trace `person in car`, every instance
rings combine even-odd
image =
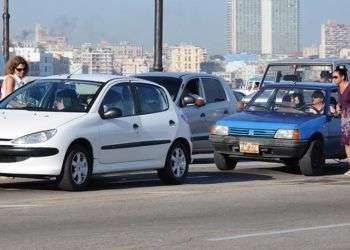
[[[310,113],[316,114],[320,114],[324,112],[325,104],[324,100],[325,98],[325,97],[322,91],[318,90],[316,90],[312,95],[312,102],[310,110]]]
[[[1,87],[1,97],[0,99],[3,100],[6,96],[10,95],[13,91],[20,87],[24,85],[24,83],[23,79],[26,75],[28,71],[28,64],[26,60],[22,57],[18,56],[15,56],[8,61],[5,68],[5,75],[3,83]]]
[[[302,94],[303,93],[295,92],[292,94],[291,95],[291,100],[294,105],[294,106],[296,109],[300,109],[305,106],[304,98]]]
[[[76,93],[75,90],[71,89],[65,89],[58,92],[57,92],[54,104],[54,109],[57,110],[62,111],[66,110],[73,111],[83,111],[84,109],[85,108],[81,105]]]
[[[322,71],[320,75],[320,82],[327,83],[331,82],[332,75],[331,74],[329,71]]]
[[[340,105],[337,106],[337,110],[341,115],[341,143],[345,148],[346,153],[349,164],[350,164],[350,86],[347,75],[347,70],[342,68],[337,68],[333,74],[333,82],[338,85],[339,89],[339,101]],[[350,177],[350,170],[344,174]]]

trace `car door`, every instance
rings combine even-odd
[[[328,111],[328,120],[327,125],[328,135],[325,142],[325,149],[331,156],[344,154],[344,149],[341,145],[341,121],[340,116],[335,113],[336,106],[338,103],[338,93],[337,89],[334,89],[330,94],[329,106]]]
[[[101,119],[99,130],[99,134],[101,143],[100,158],[100,162],[103,164],[119,163],[140,160],[140,153],[139,155],[140,148],[134,147],[136,142],[139,140],[139,131],[140,119],[136,114],[136,107],[133,94],[131,90],[131,85],[128,83],[120,83],[113,86],[108,90],[103,98],[100,109],[106,111],[111,108],[119,108],[122,112],[122,116],[118,118],[106,120]]]
[[[201,83],[200,78],[192,78],[185,83],[183,93],[182,91],[179,105],[182,109],[189,123],[191,131],[192,136],[193,148],[193,152],[207,148],[208,134],[208,128],[205,117],[206,115],[205,110],[205,106],[201,107],[196,106],[195,104],[185,105],[183,101],[184,97],[191,95],[196,95],[204,98],[204,92]]]
[[[139,133],[138,137],[141,142],[139,155],[144,160],[156,160],[160,162],[163,162],[166,156],[171,143],[176,134],[176,128],[178,125],[178,119],[177,115],[174,111],[169,109],[169,100],[164,90],[157,86],[149,84],[139,83],[133,83],[133,87],[135,88],[137,94],[138,110],[140,121]]]
[[[225,91],[220,81],[214,78],[208,77],[203,77],[201,78],[204,91],[205,101],[206,99],[206,105],[204,106],[205,112],[206,122],[206,126],[208,127],[215,124],[217,120],[233,112],[233,107],[229,107],[230,103]],[[208,140],[207,147],[212,148],[210,143]]]

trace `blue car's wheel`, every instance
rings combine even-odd
[[[227,171],[228,170],[233,170],[236,166],[238,161],[236,159],[230,158],[226,155],[225,155],[215,152],[214,155],[214,160],[215,164],[219,170]]]
[[[308,176],[314,176],[321,175],[325,164],[325,159],[323,149],[323,142],[320,138],[311,142],[309,148],[306,153],[300,161],[300,170],[303,175]]]

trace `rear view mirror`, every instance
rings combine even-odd
[[[195,99],[194,98],[189,96],[185,96],[183,100],[184,104],[186,105],[195,104]]]
[[[197,106],[197,107],[201,107],[205,105],[205,101],[204,98],[201,97],[197,95],[192,94],[194,95],[189,96],[185,96],[183,99],[183,104],[184,102],[185,106],[193,104]]]
[[[106,110],[102,107],[99,112],[102,119],[113,119],[117,118],[122,117],[122,110],[118,108],[113,107],[111,108],[107,108]]]

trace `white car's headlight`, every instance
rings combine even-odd
[[[277,139],[292,139],[296,140],[300,139],[300,134],[299,130],[295,129],[278,129],[275,135],[276,140]]]
[[[53,137],[56,133],[57,131],[56,129],[52,129],[52,130],[43,131],[27,135],[21,137],[13,140],[12,141],[13,144],[32,144],[41,143],[46,141]]]
[[[225,126],[217,125],[215,125],[210,127],[210,134],[215,135],[220,135],[225,136],[229,134],[229,127]]]

